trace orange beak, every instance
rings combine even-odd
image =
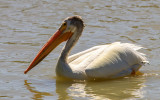
[[[29,66],[24,72],[25,75],[28,71],[29,71],[44,59],[49,53],[61,43],[64,41],[68,40],[72,35],[72,32],[68,32],[62,33],[61,29],[60,31],[59,29],[48,41],[41,49],[37,55],[33,60]]]

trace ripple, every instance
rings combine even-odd
[[[31,62],[23,61],[12,61],[10,62],[22,63],[29,63]]]
[[[3,42],[3,44],[16,45],[14,44],[24,45],[37,46],[41,45],[39,44],[41,43],[25,43],[13,42]]]
[[[134,43],[136,43],[136,41],[126,36],[121,36],[119,37],[125,38]]]

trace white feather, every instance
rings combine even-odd
[[[138,70],[144,63],[148,62],[144,54],[137,51],[138,50],[144,47],[141,47],[133,44],[116,42],[108,45],[104,45],[96,46],[87,50],[81,52],[73,55],[69,57],[68,62],[69,62],[69,66],[71,67],[74,74],[72,75],[70,75],[70,77],[78,79],[98,78],[113,78],[122,77],[128,75],[132,73],[132,71],[138,71]]]

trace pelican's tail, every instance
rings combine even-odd
[[[147,49],[143,47],[142,46],[129,43],[122,43],[124,44],[128,47],[132,48],[133,49],[140,55],[141,55],[141,59],[142,59],[141,65],[149,64],[149,61],[147,59],[146,54],[140,52],[137,50],[143,49]]]
[[[139,56],[141,60],[141,65],[149,64],[149,62],[146,57],[146,54],[139,52],[138,50],[142,49],[146,49],[145,48],[139,45],[137,45],[129,43],[113,42],[115,43],[111,43],[114,44],[116,44],[127,47],[128,49],[129,47],[131,51],[132,49],[133,53],[135,50],[135,54],[139,55]]]

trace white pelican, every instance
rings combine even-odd
[[[84,27],[84,24],[81,17],[79,16],[71,16],[73,17],[66,18],[61,26],[57,31],[48,41],[42,48],[34,59],[24,73],[26,73],[25,74],[40,62],[55,48],[62,42],[67,40],[65,47],[63,49],[58,61],[56,68],[56,72],[57,76],[72,79],[84,80],[101,79],[109,79],[123,77],[128,75],[135,74],[139,69],[139,68],[147,62],[146,58],[144,54],[137,51],[138,50],[142,48],[142,47],[133,44],[116,42],[108,45],[102,45],[96,46],[81,52],[68,57],[69,54],[72,48],[76,43],[81,35]]]

